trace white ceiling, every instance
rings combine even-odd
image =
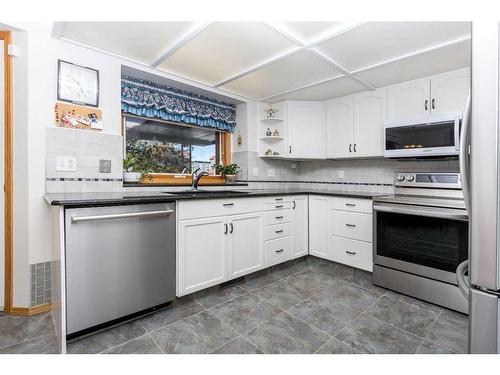
[[[64,22],[55,24],[56,37],[101,49],[162,71],[251,99],[275,102],[286,99],[301,100],[323,100],[392,84],[470,65],[470,22],[372,22],[358,23],[336,22],[217,22],[207,23],[185,22]]]

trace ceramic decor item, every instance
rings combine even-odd
[[[272,136],[272,130],[271,132],[270,128],[267,128],[266,132],[266,136]]]
[[[278,130],[279,129],[275,129],[273,133],[273,136],[278,137],[280,136],[280,134]]]

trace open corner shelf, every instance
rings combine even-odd
[[[267,141],[277,141],[282,140],[285,138],[281,136],[263,136],[265,137],[261,137],[260,140]]]

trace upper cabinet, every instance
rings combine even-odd
[[[287,103],[287,123],[289,146],[288,152],[290,157],[302,159],[313,158],[321,158],[325,156],[324,145],[323,107],[322,102],[298,101],[291,101]]]
[[[328,101],[325,105],[325,121],[327,146],[327,157],[332,158],[374,157],[383,155],[383,126],[386,116],[386,93],[384,88],[372,91],[368,91]]]
[[[401,83],[387,88],[387,121],[393,121],[407,118],[429,116],[449,112],[463,111],[464,109],[470,81],[469,74],[469,69],[466,68],[441,74],[434,76],[422,79]]]

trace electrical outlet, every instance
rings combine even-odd
[[[111,173],[111,160],[107,159],[100,159],[99,162],[99,172],[102,173]]]
[[[268,177],[274,177],[275,175],[275,170],[273,169],[268,169],[267,171]]]
[[[338,178],[343,179],[345,178],[345,175],[344,170],[339,170],[338,173]]]
[[[253,167],[253,175],[254,177],[258,177],[259,175],[259,168],[257,167]]]
[[[296,169],[297,168],[297,164],[293,163],[291,164],[290,165],[291,169]]]
[[[76,158],[72,157],[56,157],[56,171],[65,172],[76,172],[77,168]]]

